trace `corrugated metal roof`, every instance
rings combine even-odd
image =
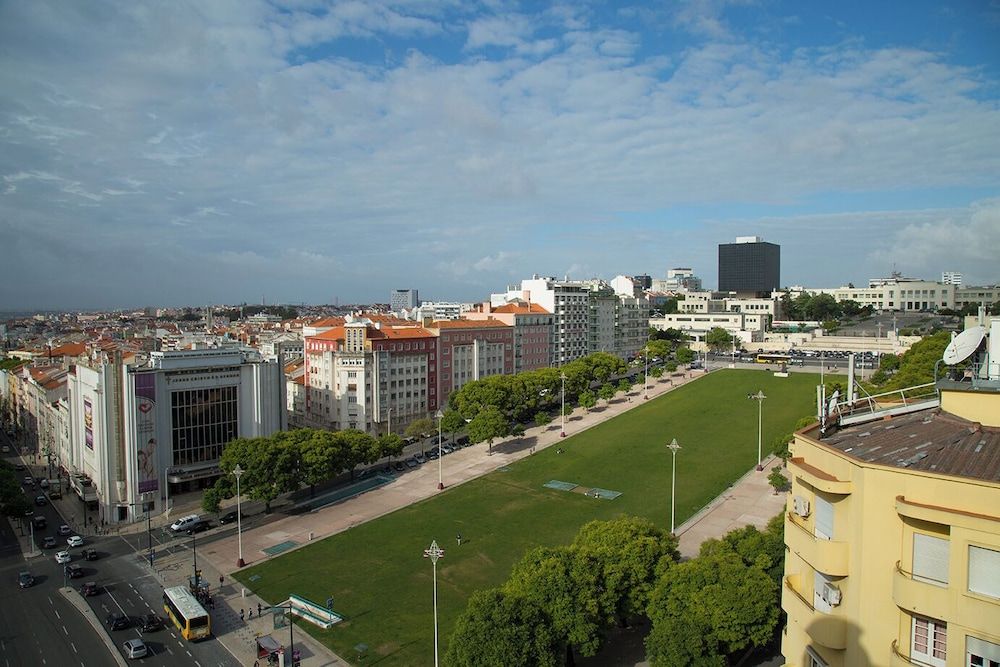
[[[935,408],[882,420],[846,427],[832,431],[821,438],[822,443],[859,460],[877,464],[996,482],[1000,481],[1000,429],[982,426]]]

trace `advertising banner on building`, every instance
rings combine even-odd
[[[157,464],[157,447],[155,421],[155,373],[139,373],[135,377],[136,415],[135,414],[138,479],[138,493],[145,493],[158,491],[159,474]]]
[[[93,418],[93,409],[91,401],[85,397],[83,401],[84,411],[84,427],[85,443],[86,447],[92,450],[94,449]]]

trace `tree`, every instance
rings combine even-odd
[[[789,481],[782,473],[781,466],[775,466],[772,470],[768,477],[768,481],[774,490],[775,494],[788,489],[789,485]]]
[[[404,436],[411,438],[421,438],[426,436],[435,431],[435,426],[432,420],[428,418],[421,418],[415,420],[408,425],[404,432]]]
[[[660,366],[657,366],[649,370],[649,376],[657,379],[661,378],[664,373],[664,368]]]
[[[455,434],[465,428],[466,424],[465,418],[459,411],[449,408],[444,411],[441,421],[441,429],[446,433],[450,434],[450,439],[454,441]]]
[[[811,298],[806,309],[809,319],[820,321],[837,319],[841,312],[841,306],[832,295],[823,293],[815,296]]]
[[[535,415],[534,420],[536,426],[540,427],[544,427],[551,423],[551,417],[546,411],[540,411]]]
[[[601,646],[601,625],[602,611],[599,606],[599,579],[593,559],[583,552],[564,547],[537,547],[526,554],[514,567],[510,577],[503,588],[506,593],[522,596],[535,603],[549,617],[554,638],[566,651],[566,664],[572,665],[574,646],[584,656],[593,656]]]
[[[663,558],[675,562],[679,559],[678,538],[658,528],[646,519],[635,517],[624,517],[607,521],[591,521],[582,527],[572,543],[572,548],[587,553],[598,568],[602,609],[607,615],[605,622],[625,626],[628,618],[645,613],[657,576],[657,566]]]
[[[503,437],[509,434],[510,426],[506,417],[496,406],[487,406],[480,410],[468,425],[468,434],[473,443],[487,442],[489,447],[489,453],[492,454],[492,446],[494,439]]]
[[[775,603],[778,587],[764,569],[772,565],[768,556],[761,556],[748,567],[738,553],[717,547],[704,555],[669,568],[654,588],[648,610],[653,625],[646,643],[648,657],[653,665],[699,664],[723,665],[725,656],[752,646],[762,646],[770,640],[778,621],[780,608]]]
[[[617,391],[622,393],[626,393],[632,388],[632,383],[629,378],[621,378],[618,383],[617,387]]]
[[[677,348],[676,355],[676,359],[678,363],[683,364],[687,364],[694,360],[695,356],[694,352],[689,348],[685,347]]]
[[[603,400],[608,402],[615,397],[616,391],[615,387],[612,384],[608,383],[601,386],[598,392],[598,397]]]
[[[482,665],[498,665],[555,667],[560,664],[561,647],[554,637],[550,622],[536,602],[524,597],[496,588],[476,592],[470,597],[465,610],[458,618],[445,658],[445,664],[460,667],[478,667]]]
[[[900,365],[900,358],[898,355],[890,353],[885,353],[880,356],[879,369],[889,373],[898,369]]]
[[[789,447],[790,443],[794,440],[794,435],[791,433],[787,433],[776,437],[772,444],[772,449],[773,453],[783,460],[786,465],[791,455]]]
[[[668,362],[665,366],[665,371],[671,373],[676,372],[678,367],[677,363],[673,362]]]
[[[712,349],[716,351],[727,349],[732,345],[733,337],[724,329],[720,327],[713,327],[706,335],[706,344]]]
[[[649,359],[651,360],[655,358],[663,359],[669,356],[673,349],[673,345],[672,342],[666,339],[653,339],[648,342],[644,349]]]
[[[398,434],[387,434],[378,438],[378,445],[382,455],[388,457],[388,462],[391,462],[391,457],[401,455],[405,447],[405,442]]]
[[[222,495],[218,487],[212,486],[205,491],[202,497],[202,509],[207,513],[215,513],[219,512],[221,505]]]
[[[578,405],[589,411],[592,408],[596,405],[597,398],[593,391],[588,389],[580,394],[578,398]]]
[[[843,315],[850,317],[854,317],[860,314],[862,307],[858,301],[847,299],[839,302]]]

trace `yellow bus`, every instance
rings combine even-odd
[[[185,586],[176,586],[165,589],[163,597],[164,610],[185,639],[193,641],[209,637],[211,633],[210,615]]]
[[[781,363],[788,364],[791,360],[791,356],[786,354],[759,353],[755,362],[764,364],[769,363]]]

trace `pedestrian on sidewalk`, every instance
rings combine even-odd
[[[257,609],[258,617],[262,616],[261,615],[261,612],[262,606],[260,602],[258,602],[257,605]]]
[[[223,585],[224,579],[224,576],[220,574],[219,579],[219,583],[220,589]]]
[[[252,620],[253,618],[253,611],[252,607],[249,611],[249,619]]]
[[[241,622],[244,622],[245,620],[245,610],[241,608],[240,611],[240,618]]]

